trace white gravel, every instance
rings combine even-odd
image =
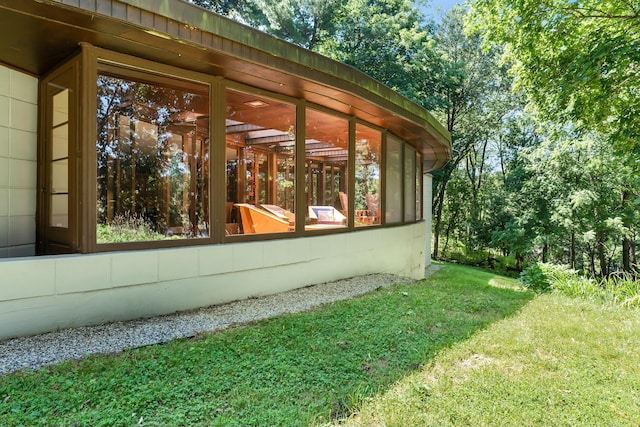
[[[220,330],[234,325],[259,320],[285,313],[293,313],[303,311],[329,302],[347,299],[374,290],[400,283],[411,283],[412,279],[386,274],[374,274],[315,285],[274,295],[250,299],[169,315],[133,321],[117,322],[96,326],[67,329],[35,336],[16,338],[0,342],[0,375],[22,370],[35,370],[45,366],[73,359],[79,359],[92,354],[121,352],[127,349],[161,343],[178,338],[191,337],[204,332]]]

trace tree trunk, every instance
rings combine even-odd
[[[593,277],[597,276],[596,275],[595,262],[595,252],[594,248],[590,245],[589,253],[590,265],[590,275]]]
[[[631,251],[633,245],[631,239],[627,237],[624,237],[622,243],[622,265],[623,271],[628,272],[632,272]]]
[[[605,277],[608,273],[607,261],[606,261],[604,241],[604,234],[601,230],[597,234],[597,244],[598,256],[600,268],[600,276]]]
[[[515,260],[515,269],[519,271],[522,271],[522,267],[523,259],[522,255],[518,252],[516,252],[514,256]]]
[[[628,235],[623,237],[622,246],[622,263],[623,271],[628,272],[632,272],[632,249],[635,245],[631,239]],[[622,204],[624,209],[628,204],[630,199],[630,195],[629,191],[622,191]],[[632,226],[626,214],[624,224],[627,229]]]
[[[434,241],[433,246],[433,258],[438,260],[439,250],[439,238],[441,229],[442,215],[445,194],[446,190],[446,186],[449,178],[445,176],[441,182],[440,187],[436,201],[436,206],[435,221],[433,237]]]
[[[572,229],[570,239],[571,237],[570,250],[570,265],[572,269],[576,269],[576,241],[575,230],[574,232]]]

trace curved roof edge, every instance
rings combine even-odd
[[[0,55],[0,61],[40,75],[71,53],[69,41],[83,42],[164,63],[220,76],[252,86],[306,100],[362,119],[387,129],[417,147],[424,155],[425,171],[437,170],[451,159],[451,138],[449,133],[427,110],[353,67],[295,45],[182,0],[0,0],[0,52],[8,52],[7,56]]]

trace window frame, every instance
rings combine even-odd
[[[58,66],[40,80],[41,87],[58,70],[74,65],[78,67],[75,103],[75,127],[73,131],[77,135],[76,154],[78,160],[72,173],[76,182],[69,182],[78,190],[72,207],[77,213],[72,224],[70,219],[69,232],[76,236],[77,245],[71,248],[71,252],[91,253],[193,246],[299,237],[368,230],[373,227],[356,227],[353,215],[348,215],[347,226],[315,230],[305,230],[306,203],[305,184],[305,169],[306,111],[310,109],[347,121],[348,132],[347,188],[351,212],[355,205],[356,126],[364,126],[381,133],[378,192],[379,196],[380,223],[371,226],[400,226],[425,220],[421,215],[413,221],[405,221],[403,211],[401,222],[386,223],[386,171],[387,139],[393,137],[402,143],[402,176],[404,175],[406,147],[413,147],[416,157],[416,181],[420,172],[420,191],[423,187],[422,164],[423,153],[408,141],[384,128],[351,115],[298,98],[253,87],[218,76],[197,72],[147,60],[82,43],[79,53]],[[97,78],[100,73],[114,74],[118,76],[144,82],[188,90],[188,82],[208,85],[209,107],[209,188],[208,203],[210,232],[208,236],[201,238],[114,243],[97,243],[97,153],[96,149],[97,133],[96,119],[97,97]],[[295,155],[295,182],[296,226],[293,232],[225,236],[226,166],[226,90],[234,90],[285,102],[295,107],[296,116]],[[41,253],[47,253],[47,232],[39,225],[38,244]],[[39,195],[38,224],[43,224],[42,201]],[[47,105],[40,104],[40,118],[47,114]],[[423,206],[422,194],[416,194],[416,205]],[[405,199],[404,180],[403,179],[402,204],[404,210]],[[39,174],[43,174],[44,160],[38,166]],[[44,175],[41,180],[43,189],[47,184]],[[43,136],[39,136],[40,145],[44,146]],[[40,153],[49,148],[41,146]],[[41,135],[45,130],[41,124]]]
[[[378,164],[378,183],[377,187],[378,205],[378,222],[370,224],[363,224],[356,226],[354,223],[354,228],[357,230],[375,228],[385,225],[384,211],[386,195],[384,193],[385,170],[384,172],[385,163],[387,131],[383,128],[364,121],[357,118],[354,122],[353,143],[353,174],[350,173],[351,182],[353,183],[352,197],[353,201],[349,200],[350,208],[355,209],[355,197],[356,191],[355,180],[357,150],[356,143],[356,133],[358,126],[367,128],[380,134],[380,147],[379,152],[380,158]],[[407,142],[403,141],[404,145]]]
[[[224,209],[227,197],[226,152],[226,112],[227,106],[226,99],[228,90],[253,95],[292,105],[295,110],[295,156],[294,193],[294,199],[296,226],[294,230],[285,232],[241,234],[231,235],[224,233],[225,221],[221,220],[226,217],[226,211],[222,211],[223,216],[218,218],[222,228],[221,238],[217,243],[228,243],[244,241],[252,241],[278,239],[300,236],[301,232],[298,228],[300,221],[299,205],[300,187],[299,175],[300,165],[300,140],[303,136],[303,132],[299,130],[304,128],[304,106],[301,100],[259,89],[239,83],[223,79],[220,86],[221,100],[224,106],[219,112],[215,112],[218,122],[218,127],[221,129],[219,139],[211,144],[216,145],[222,152],[222,161],[220,167],[223,173],[222,184],[220,189],[224,203],[216,201]],[[304,195],[304,186],[301,191]],[[304,224],[304,215],[301,222]],[[212,165],[212,169],[216,167]]]
[[[347,127],[347,149],[348,155],[346,168],[347,174],[345,178],[346,182],[346,189],[348,205],[347,212],[353,212],[354,203],[353,198],[349,195],[353,194],[352,184],[354,181],[354,173],[355,155],[355,118],[321,106],[305,102],[304,115],[305,123],[301,145],[304,155],[302,156],[301,169],[302,178],[306,180],[306,139],[307,135],[306,126],[306,114],[307,110],[313,110],[320,113],[335,117],[337,119],[346,121]],[[354,215],[347,215],[347,219],[346,228],[341,226],[321,229],[306,229],[301,226],[303,235],[311,235],[336,233],[354,230]],[[302,213],[302,225],[306,218],[305,213],[308,209],[307,200],[307,196],[303,186],[301,192],[305,204],[305,208]]]
[[[173,88],[181,88],[179,81],[187,85],[191,82],[198,85],[208,85],[208,89],[210,122],[208,131],[210,141],[209,156],[209,172],[208,183],[209,189],[208,204],[210,231],[208,236],[190,239],[171,239],[152,241],[141,241],[117,243],[97,243],[97,186],[88,184],[82,196],[88,221],[86,229],[87,237],[87,251],[93,253],[102,252],[191,246],[213,244],[219,239],[214,219],[214,167],[212,159],[215,155],[213,148],[215,144],[214,138],[215,120],[214,100],[216,96],[216,77],[149,61],[91,46],[83,49],[85,63],[83,79],[84,91],[83,103],[84,115],[87,119],[82,128],[87,135],[84,140],[86,155],[84,156],[83,167],[89,176],[88,183],[97,182],[97,156],[96,143],[98,135],[95,120],[95,112],[97,108],[97,87],[96,82],[99,74],[104,73],[156,85],[163,85]]]

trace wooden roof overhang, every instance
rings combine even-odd
[[[444,166],[451,158],[451,141],[449,133],[423,108],[354,68],[286,42],[181,0],[0,0],[0,62],[40,76],[72,54],[81,42],[182,68],[218,76],[255,87],[301,99],[353,116],[386,129],[418,148],[424,155],[424,167],[426,171],[436,170]]]

